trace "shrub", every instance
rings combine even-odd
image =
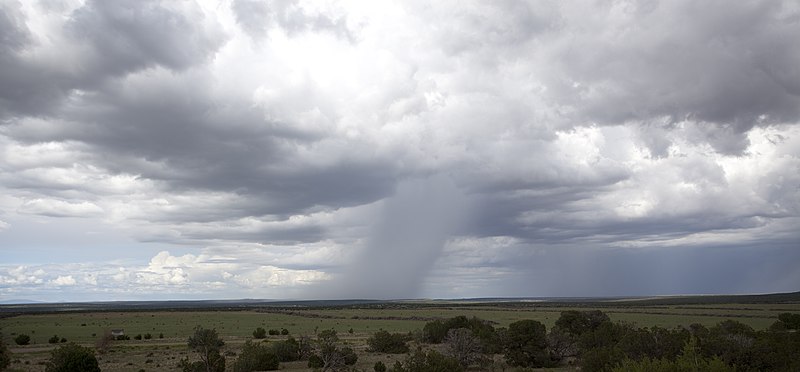
[[[310,368],[314,368],[314,369],[318,368],[322,368],[324,365],[324,363],[321,357],[315,354],[314,354],[309,357],[309,359],[307,365]]]
[[[134,339],[137,340],[142,340],[142,335],[140,334],[136,334],[138,335],[134,336]]]
[[[790,313],[781,313],[778,317],[778,322],[780,322],[782,326],[786,329],[800,330],[800,314]]]
[[[356,354],[352,348],[348,347],[343,347],[340,352],[341,352],[343,360],[345,365],[353,365],[357,362],[358,358],[357,354]]]
[[[658,372],[691,371],[726,372],[735,371],[733,367],[729,366],[717,357],[709,359],[704,357],[700,354],[696,339],[690,339],[684,346],[682,353],[675,359],[664,358],[660,359],[653,359],[646,357],[638,361],[626,358],[612,370],[615,372]]]
[[[505,347],[505,357],[509,364],[514,366],[533,367],[542,367],[547,366],[550,362],[549,354],[547,353],[546,328],[542,323],[532,320],[520,320],[509,325],[507,333],[507,339]]]
[[[402,354],[407,353],[409,349],[406,343],[406,336],[400,333],[390,334],[389,332],[381,330],[375,333],[367,341],[370,352],[377,352],[397,354]]]
[[[247,341],[244,346],[239,356],[233,366],[235,372],[265,371],[270,370],[277,370],[279,367],[279,358],[274,354],[270,348],[264,345]]]
[[[257,327],[256,330],[253,331],[253,337],[256,339],[264,339],[266,336],[267,332],[264,328],[260,327]]]
[[[270,344],[271,350],[277,357],[280,362],[287,362],[294,361],[300,359],[299,347],[299,343],[295,339],[291,337],[285,341],[281,341]]]
[[[457,360],[465,368],[483,359],[482,353],[482,349],[480,341],[471,330],[464,328],[450,329],[444,342],[447,347],[446,351],[447,355]]]
[[[0,335],[0,371],[5,370],[5,369],[11,362],[11,356],[6,345],[3,341],[3,338],[1,333]]]
[[[208,353],[208,363],[201,361],[189,362],[188,358],[181,359],[178,366],[184,372],[225,372],[225,358],[216,351]]]
[[[97,360],[93,351],[89,348],[83,347],[73,343],[57,348],[51,352],[51,357],[46,365],[45,372],[71,372],[75,371],[90,372],[100,371]]]
[[[289,335],[289,333],[288,329],[284,328],[282,328],[280,333],[282,334],[280,335]]]
[[[152,335],[149,333],[145,333],[147,334],[144,334],[143,338],[147,340],[152,339]]]
[[[443,371],[454,372],[458,372],[463,371],[463,367],[454,359],[441,354],[432,349],[426,353],[421,350],[418,350],[406,359],[404,363],[396,362],[391,372],[439,372]]]
[[[373,367],[374,372],[385,372],[387,371],[387,367],[386,366],[383,362],[379,361],[375,363]]]
[[[205,371],[219,371],[221,372],[225,370],[225,358],[220,355],[220,351],[224,343],[220,338],[215,329],[205,329],[200,326],[196,326],[193,335],[189,338],[187,343],[189,348],[200,354],[201,362],[188,363],[188,359],[182,365],[185,372],[192,372],[198,367]]]
[[[276,329],[270,329],[268,332],[269,335],[279,335],[280,333],[280,331]]]
[[[164,337],[163,331],[162,333],[159,333],[159,339],[163,339]]]
[[[30,342],[30,336],[29,336],[25,334],[19,334],[14,338],[14,342],[18,345],[28,345]]]
[[[48,339],[48,343],[54,344],[59,343],[60,338],[56,335],[55,335]]]

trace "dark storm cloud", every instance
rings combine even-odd
[[[44,36],[34,40],[25,24],[25,16],[11,4],[3,7],[0,28],[4,29],[0,75],[0,108],[7,114],[40,115],[54,114],[63,101],[76,90],[92,90],[107,79],[157,66],[175,70],[183,70],[191,66],[204,63],[221,46],[223,39],[213,22],[206,20],[194,2],[186,2],[169,4],[179,8],[170,8],[157,1],[123,2],[89,1],[70,13],[61,34]],[[36,48],[46,49],[49,57],[36,55]],[[60,57],[60,61],[47,60]]]

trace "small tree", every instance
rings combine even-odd
[[[194,334],[188,339],[188,347],[199,354],[202,364],[207,372],[218,371],[225,371],[225,359],[219,354],[224,342],[220,338],[215,329],[205,329],[198,325],[194,330]]]
[[[319,350],[319,355],[315,354],[310,357],[308,365],[311,368],[320,368],[324,371],[339,371],[350,365],[355,364],[358,358],[352,348],[346,347],[340,349],[338,346],[339,339],[335,330],[324,330],[318,334],[318,338],[317,342]]]
[[[280,341],[269,344],[272,351],[277,357],[280,362],[287,362],[294,361],[300,359],[299,346],[300,348],[299,342],[290,336],[286,341]]]
[[[30,336],[29,336],[25,334],[19,334],[14,338],[14,342],[18,345],[28,345],[30,342]]]
[[[83,347],[73,343],[54,349],[51,353],[51,359],[46,363],[45,372],[72,372],[76,371],[89,372],[99,372],[100,370],[98,363],[93,351],[89,348]]]
[[[289,333],[290,333],[288,329],[284,328],[282,328],[281,331],[281,335],[289,335]]]
[[[11,362],[11,356],[7,346],[3,340],[2,334],[0,334],[0,371],[4,370]]]
[[[275,370],[279,369],[279,358],[274,354],[270,348],[264,345],[247,341],[244,346],[240,354],[233,365],[234,372],[241,372],[260,371]]]
[[[546,349],[547,345],[546,340],[546,328],[542,323],[532,320],[521,320],[510,324],[507,333],[507,338],[505,348],[505,357],[509,364],[516,366],[531,367],[544,367],[550,363],[550,359]]]
[[[55,335],[48,339],[48,343],[54,344],[59,343],[60,337],[56,335]]]
[[[455,359],[465,368],[481,360],[482,358],[482,348],[479,339],[475,336],[471,330],[464,328],[450,329],[444,341],[447,348],[446,354]]]
[[[256,339],[263,339],[266,337],[267,333],[267,332],[264,328],[260,327],[257,327],[256,330],[253,331],[253,337]]]
[[[343,347],[340,352],[341,352],[344,364],[348,366],[354,365],[357,361],[358,357],[354,350],[350,347]]]
[[[406,336],[398,333],[392,334],[386,331],[381,330],[372,335],[367,341],[369,347],[369,351],[374,352],[401,354],[407,353],[409,349],[406,343]]]
[[[778,320],[784,324],[787,329],[800,330],[800,314],[790,313],[782,313],[778,315]]]

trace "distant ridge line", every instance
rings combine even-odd
[[[216,310],[249,310],[267,307],[274,308],[314,308],[337,307],[411,307],[472,305],[481,303],[490,304],[503,304],[507,306],[538,306],[563,304],[595,306],[658,305],[676,305],[734,303],[800,303],[800,291],[783,293],[723,295],[689,295],[589,297],[497,297],[450,299],[410,299],[388,300],[354,299],[326,300],[283,300],[261,299],[221,300],[177,300],[155,301],[107,301],[51,303],[32,302],[15,304],[0,304],[0,317],[34,313],[73,312],[112,311],[168,311],[172,310],[189,311]]]

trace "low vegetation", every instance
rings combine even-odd
[[[272,349],[267,346],[260,343],[254,343],[248,340],[244,345],[238,357],[233,365],[234,372],[266,371],[279,369],[280,363],[278,356],[274,353]]]
[[[34,315],[38,322],[22,323],[31,316],[0,319],[5,335],[0,346],[0,369],[41,371],[52,370],[80,353],[104,370],[127,371],[147,370],[222,371],[296,370],[401,372],[412,371],[520,371],[534,368],[579,369],[587,371],[665,371],[699,370],[720,371],[800,371],[800,306],[793,304],[772,305],[656,306],[648,308],[620,307],[595,308],[554,306],[539,307],[510,304],[436,308],[398,309],[342,307],[264,312],[216,312],[166,313],[155,316],[145,312],[123,313],[90,313],[72,318],[70,314]],[[109,330],[122,328],[132,336],[113,338]],[[662,321],[671,317],[681,322]]]
[[[369,351],[374,352],[398,354],[408,353],[409,349],[407,342],[411,338],[407,335],[396,333],[393,334],[386,331],[381,330],[372,335],[367,341],[369,347]]]
[[[8,348],[3,340],[2,334],[0,334],[0,371],[5,370],[11,363],[11,355]]]
[[[86,372],[99,372],[100,370],[98,362],[92,349],[71,343],[64,346],[58,347],[51,352],[51,356],[46,365],[45,372],[73,372],[77,371]]]

